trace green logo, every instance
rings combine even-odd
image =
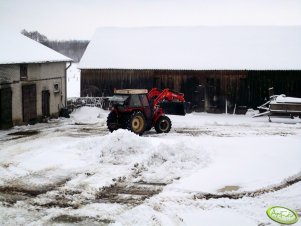
[[[296,212],[288,208],[284,207],[276,206],[275,206],[268,208],[268,210],[266,212],[269,218],[276,222],[281,223],[279,224],[284,224],[288,225],[296,223],[298,220],[298,216]]]

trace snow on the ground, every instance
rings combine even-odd
[[[112,224],[117,225],[270,225],[276,225],[264,213],[270,205],[283,205],[301,213],[301,182],[254,197],[209,199],[195,198],[198,194],[238,194],[245,191],[251,192],[284,184],[287,179],[300,178],[301,166],[301,119],[272,119],[272,124],[265,118],[253,118],[249,116],[227,115],[218,115],[199,113],[188,114],[184,117],[171,116],[173,127],[169,134],[157,134],[152,130],[142,136],[138,136],[126,130],[119,130],[109,134],[106,128],[106,119],[108,112],[97,108],[83,107],[72,113],[70,119],[62,119],[51,121],[47,124],[41,124],[14,128],[8,131],[0,131],[0,225],[41,225],[45,224],[74,225]],[[159,194],[151,196],[143,202],[135,205],[118,203],[102,202],[96,196],[103,187],[109,188],[116,183],[128,183],[128,186],[139,182],[166,185]],[[37,135],[25,137],[14,137],[8,133],[35,130],[40,131]],[[12,191],[45,191],[36,196],[25,197],[17,195]],[[52,202],[64,204],[52,206]],[[16,197],[17,202],[9,202]]]
[[[192,226],[196,226],[200,225],[201,222],[206,222],[206,226],[215,226],[222,223],[223,225],[240,226],[242,225],[247,226],[256,226],[256,224],[250,220],[243,217],[239,214],[235,212],[228,209],[225,210],[221,209],[213,209],[215,210],[205,211],[199,211],[201,210],[192,211],[189,213],[184,213],[181,217],[186,223],[188,225]]]
[[[212,160],[210,165],[204,169],[197,170],[189,176],[182,179],[173,185],[173,189],[182,189],[186,191],[218,192],[218,190],[228,186],[238,186],[238,191],[252,191],[275,184],[280,183],[291,176],[297,176],[301,169],[300,161],[301,157],[300,149],[301,147],[301,141],[300,137],[291,137],[283,139],[276,137],[245,137],[238,139],[224,137],[219,139],[213,138],[207,138],[198,144],[206,147],[206,150],[210,152],[210,156]]]
[[[80,70],[76,67],[78,67],[78,64],[76,63],[72,63],[71,67],[67,69],[67,97],[69,98],[76,97],[80,97]]]

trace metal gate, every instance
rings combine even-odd
[[[22,86],[22,98],[23,116],[23,121],[26,122],[33,122],[37,119],[36,102],[36,85],[34,84],[30,85],[28,85]]]
[[[50,114],[50,104],[49,106],[50,100],[50,94],[49,90],[44,90],[46,91],[42,91],[42,115],[46,117],[48,117]]]
[[[0,129],[6,129],[12,127],[12,93],[11,88],[3,88],[5,89],[0,89]]]

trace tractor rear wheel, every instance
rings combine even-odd
[[[110,132],[114,132],[112,131],[119,129],[119,127],[117,115],[115,111],[111,111],[108,116],[107,119],[107,126]]]
[[[170,131],[172,124],[170,119],[166,116],[161,116],[157,121],[155,125],[155,129],[157,133],[168,133]]]
[[[130,117],[128,123],[128,129],[133,132],[137,134],[142,135],[144,132],[146,128],[146,121],[144,115],[140,112],[134,112]]]

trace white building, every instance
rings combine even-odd
[[[57,117],[61,109],[66,106],[66,70],[67,62],[71,63],[72,60],[39,43],[20,34],[14,34],[6,33],[0,35],[0,124],[0,128],[7,128],[14,125],[33,123],[40,120],[45,117]]]

